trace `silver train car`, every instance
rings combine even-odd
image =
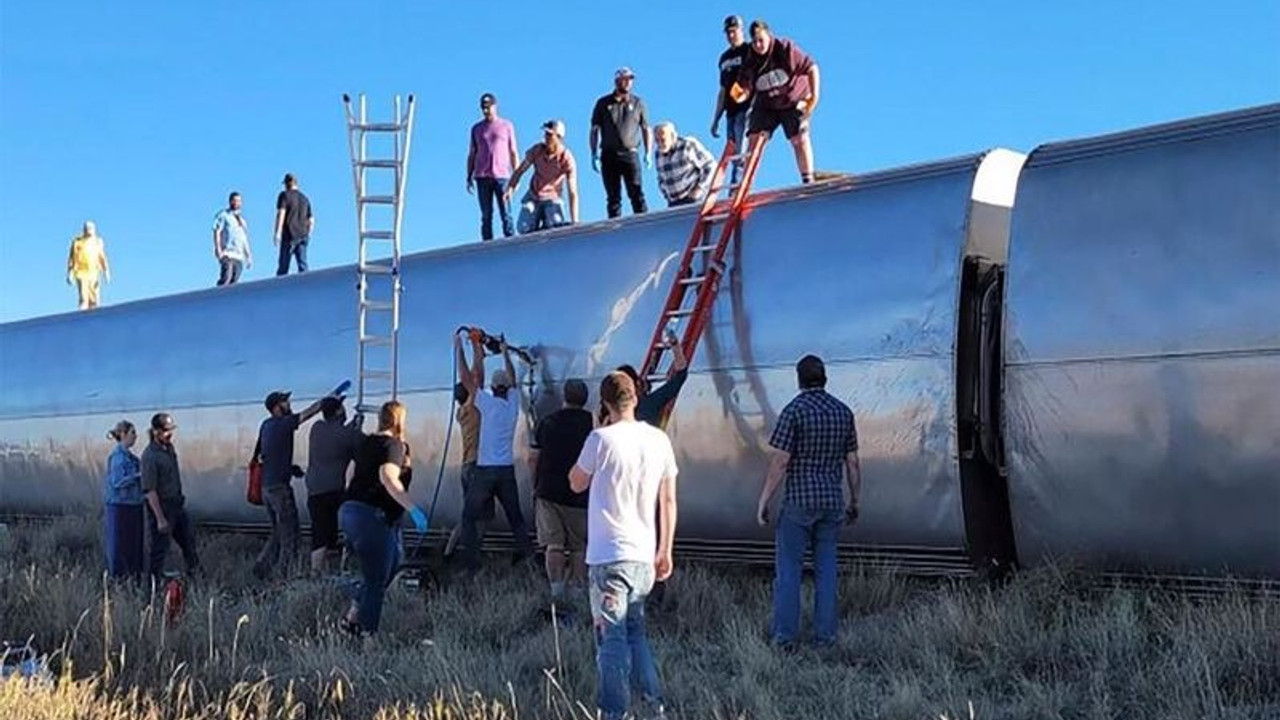
[[[919,573],[953,573],[1068,558],[1098,570],[1280,578],[1280,314],[1280,105],[1103,138],[1043,147],[1026,157],[1004,150],[757,195],[729,256],[729,271],[669,427],[681,468],[679,550],[694,555],[744,562],[771,557],[771,533],[753,522],[770,427],[795,390],[794,361],[812,351],[828,362],[829,388],[857,412],[864,474],[863,517],[842,536],[842,551],[857,560]],[[264,524],[264,513],[244,502],[244,469],[269,390],[286,387],[311,398],[353,373],[356,344],[355,270],[350,266],[0,325],[0,515],[92,514],[99,503],[106,428],[123,416],[142,426],[157,409],[174,412],[189,504],[198,521],[245,527]],[[695,217],[686,209],[404,256],[399,396],[409,405],[418,500],[430,502],[440,461],[447,467],[435,516],[438,529],[456,524],[461,506],[457,441],[443,459],[452,387],[451,336],[459,325],[478,325],[528,347],[526,420],[554,405],[558,384],[568,377],[598,378],[618,363],[639,363]],[[299,432],[296,462],[306,466],[306,430]],[[529,503],[529,472],[519,466],[520,483]]]

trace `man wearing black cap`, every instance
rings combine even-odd
[[[733,142],[738,151],[741,152],[749,102],[745,100],[738,101],[730,95],[729,91],[737,79],[743,63],[750,51],[750,46],[745,42],[742,17],[732,15],[725,18],[724,31],[729,47],[721,55],[719,59],[720,83],[711,130],[712,137],[719,138],[719,125],[722,114],[726,119],[726,139]],[[736,182],[741,166],[735,162],[732,171],[732,182]]]
[[[487,241],[493,239],[493,203],[497,201],[504,237],[510,237],[515,233],[505,189],[506,184],[518,162],[518,156],[514,124],[497,114],[497,100],[493,94],[485,93],[479,100],[484,119],[472,125],[470,136],[470,146],[467,162],[467,192],[477,191],[481,210],[481,239]]]
[[[271,527],[270,537],[254,564],[254,574],[260,579],[268,578],[284,551],[286,575],[292,571],[296,563],[300,541],[300,530],[296,503],[291,483],[292,478],[303,474],[293,465],[294,433],[302,424],[320,412],[322,400],[315,402],[300,413],[292,413],[289,391],[273,391],[266,397],[264,404],[270,415],[261,425],[259,436],[260,457],[262,465],[262,484],[263,500]]]
[[[616,70],[614,91],[598,99],[592,113],[590,136],[593,169],[601,173],[607,197],[607,212],[609,219],[621,216],[621,187],[624,181],[634,214],[639,214],[647,211],[642,185],[640,161],[636,151],[643,141],[645,164],[651,165],[652,134],[648,123],[646,106],[641,98],[631,92],[635,75],[628,66]]]
[[[770,137],[779,124],[793,147],[802,182],[807,183],[814,181],[813,154],[809,131],[809,121],[818,104],[820,93],[819,70],[815,61],[792,41],[774,36],[765,20],[756,19],[750,26],[751,51],[745,58],[737,79],[727,94],[738,102],[751,101],[748,136],[763,134]]]
[[[140,458],[141,485],[147,502],[147,535],[149,539],[149,571],[157,579],[163,571],[170,539],[178,543],[189,575],[200,570],[192,524],[186,512],[178,459],[172,439],[177,426],[170,414],[161,412],[153,415],[150,425],[150,441]]]
[[[346,493],[347,471],[365,437],[360,428],[363,420],[359,415],[348,425],[342,398],[330,396],[320,400],[322,419],[313,424],[310,430],[308,450],[308,465],[306,473],[307,505],[311,528],[311,550],[310,561],[312,572],[318,574],[324,572],[328,561],[340,552],[338,512]]]
[[[274,236],[274,242],[279,248],[279,259],[276,276],[288,274],[291,256],[296,259],[297,271],[301,273],[307,271],[307,244],[314,225],[310,202],[306,195],[299,190],[296,178],[292,173],[287,173],[282,181],[286,189],[278,194]]]

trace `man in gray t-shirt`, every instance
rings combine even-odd
[[[311,426],[309,438],[309,461],[306,477],[308,495],[307,504],[311,525],[311,568],[314,573],[324,572],[327,559],[340,553],[338,510],[344,500],[348,469],[364,437],[360,428],[362,421],[360,414],[348,425],[342,398],[326,397],[320,402],[323,419]]]

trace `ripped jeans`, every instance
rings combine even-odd
[[[644,612],[645,600],[654,584],[655,572],[652,563],[624,561],[590,567],[589,575],[591,611],[596,635],[598,676],[597,705],[607,720],[624,717],[630,703],[630,688],[637,690],[645,704],[652,710],[661,710],[662,702],[656,666],[646,634]]]

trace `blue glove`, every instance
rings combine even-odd
[[[600,163],[598,155],[593,155],[591,160],[591,164],[592,168],[596,173],[600,172]]]
[[[337,397],[341,396],[351,387],[352,383],[350,380],[345,380],[336,387],[334,389],[330,394],[330,396]]]
[[[429,527],[427,517],[421,508],[414,506],[409,512],[411,518],[414,524],[416,531],[420,533],[426,533]]]

